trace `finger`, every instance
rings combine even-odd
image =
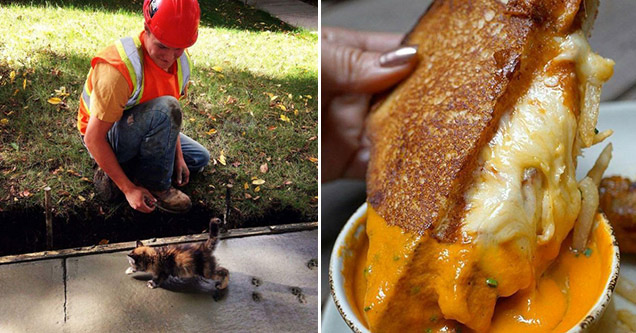
[[[188,168],[184,168],[183,171],[184,169],[183,185],[185,185],[189,183],[189,177],[190,173]]]
[[[367,51],[384,52],[397,48],[405,36],[402,34],[358,31],[340,28],[330,27],[322,27],[322,41],[325,42],[340,45],[346,45],[362,49]]]
[[[176,181],[178,185],[181,185],[182,181],[182,169],[179,167],[177,167],[176,178],[177,178]]]
[[[323,124],[322,126],[323,132],[321,146],[321,181],[325,182],[336,179],[345,175],[345,171],[350,168],[350,163],[354,161],[355,153],[360,149],[362,132],[364,127],[364,120],[367,114],[369,107],[370,95],[366,94],[345,94],[334,98],[329,105],[326,106],[329,110],[322,119]]]
[[[322,43],[322,73],[323,78],[322,85],[323,90],[332,91],[342,91],[358,93],[376,93],[387,89],[402,80],[414,69],[417,56],[413,53],[407,54],[406,57],[401,58],[402,62],[396,62],[394,58],[400,55],[389,56],[390,66],[384,66],[380,61],[382,53],[364,51],[358,48],[341,45]]]

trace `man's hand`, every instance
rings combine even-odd
[[[138,186],[132,186],[128,191],[124,192],[126,199],[131,207],[134,209],[144,213],[149,213],[155,210],[156,204],[156,198],[146,189],[142,187]]]
[[[184,159],[183,155],[175,157],[174,176],[174,180],[177,186],[183,186],[188,184],[190,172]]]

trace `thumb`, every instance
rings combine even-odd
[[[368,51],[352,46],[335,44],[323,41],[322,48],[322,58],[321,62],[323,79],[322,84],[323,89],[333,91],[363,93],[375,93],[383,91],[399,82],[412,72],[415,66],[417,48],[413,46],[404,46],[383,54],[378,52]]]

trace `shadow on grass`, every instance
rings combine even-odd
[[[241,30],[252,31],[292,32],[300,30],[273,17],[268,13],[264,12],[253,7],[245,5],[242,1],[234,0],[207,0],[205,1],[199,1],[201,10],[201,25],[209,27],[218,27]],[[143,0],[101,0],[97,1],[85,0],[40,0],[18,1],[7,1],[1,0],[0,5],[17,4],[27,6],[41,6],[68,7],[80,9],[87,11],[127,12],[137,15],[142,15]]]
[[[75,124],[79,97],[91,59],[74,54],[56,54],[46,50],[36,51],[41,58],[37,66],[27,71],[28,89],[22,90],[22,71],[13,84],[8,82],[11,69],[0,65],[0,118],[6,117],[10,123],[0,127],[0,159],[0,217],[3,231],[0,235],[0,255],[44,250],[45,237],[42,187],[51,186],[55,212],[55,248],[67,248],[97,244],[103,239],[115,242],[198,233],[206,229],[211,216],[221,217],[226,210],[225,183],[237,184],[232,192],[228,228],[257,226],[317,220],[317,203],[311,200],[317,196],[317,168],[305,159],[305,154],[317,155],[317,141],[307,143],[306,137],[317,134],[317,112],[308,116],[285,143],[283,149],[269,151],[260,143],[270,142],[276,138],[264,125],[247,131],[247,137],[234,136],[241,146],[242,165],[210,166],[203,174],[195,176],[185,190],[196,204],[189,214],[178,216],[158,213],[144,214],[134,211],[124,202],[117,204],[105,204],[93,198],[92,174],[94,165],[81,141]],[[254,99],[265,99],[265,109],[270,99],[260,92],[278,90],[298,95],[317,94],[317,77],[310,75],[275,79],[255,75],[249,72],[227,70],[225,80],[248,97],[252,93]],[[249,168],[256,170],[264,158],[254,152],[260,150],[288,165],[299,165],[297,174],[284,176],[293,182],[289,185],[272,184],[263,186],[261,200],[247,200],[241,184],[251,182]],[[206,128],[210,116],[218,118],[218,123],[237,128],[248,128],[247,120],[236,112],[229,112],[221,101],[206,101],[206,96],[198,99],[210,104],[204,108],[189,104],[183,111],[199,118]],[[71,95],[66,98],[67,108],[52,105],[47,102],[53,91],[64,85]],[[213,151],[215,142],[199,130],[187,133]],[[213,72],[211,68],[196,68],[195,76]],[[192,87],[191,96],[199,96],[205,92],[202,88]],[[270,117],[269,121],[276,122],[277,110]],[[312,104],[309,109],[316,110],[318,104]],[[14,143],[18,149],[11,148]]]

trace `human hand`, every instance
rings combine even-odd
[[[183,186],[188,184],[190,172],[184,159],[182,155],[176,157],[175,160],[174,170],[173,175],[176,186]]]
[[[126,199],[131,207],[136,210],[145,213],[149,213],[155,210],[156,204],[156,198],[146,189],[139,186],[135,186],[128,190],[129,191],[124,192]]]
[[[321,89],[322,153],[322,181],[325,182],[342,177],[351,178],[364,178],[369,157],[369,143],[364,134],[365,122],[372,94],[384,91],[402,80],[414,70],[416,61],[416,48],[412,46],[398,48],[403,36],[394,34],[361,32],[336,28],[322,27]]]

